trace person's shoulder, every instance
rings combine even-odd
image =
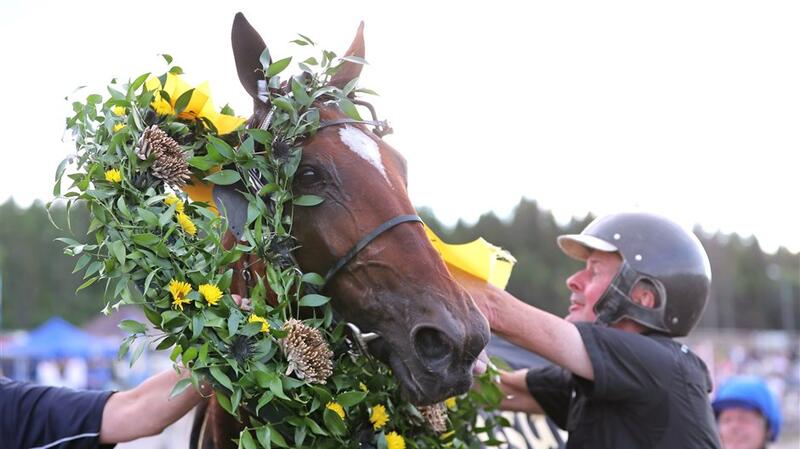
[[[668,354],[675,354],[680,348],[680,344],[672,339],[669,335],[654,332],[640,333],[618,329],[595,323],[575,323],[587,348],[592,347],[606,351],[621,352],[631,351],[639,354],[656,356],[662,358]]]

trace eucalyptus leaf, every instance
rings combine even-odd
[[[231,170],[222,170],[204,178],[204,180],[211,182],[218,185],[230,185],[235,183],[241,180],[241,176],[237,171]]]

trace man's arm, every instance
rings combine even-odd
[[[492,331],[504,337],[511,342],[538,354],[573,373],[586,379],[593,380],[594,374],[591,362],[579,332],[573,324],[561,318],[524,303],[505,291],[453,267],[448,266],[458,283],[468,291],[489,322]]]
[[[159,434],[168,426],[176,421],[202,401],[203,397],[191,386],[176,397],[170,398],[170,394],[176,382],[189,375],[189,370],[183,370],[181,374],[177,374],[173,368],[153,376],[132,390],[116,393],[110,396],[104,408],[100,433],[100,442],[104,444],[128,441],[143,437]]]

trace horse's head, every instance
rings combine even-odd
[[[388,228],[366,246],[335,275],[325,287],[325,293],[334,296],[334,307],[341,316],[364,331],[377,333],[382,337],[370,343],[371,352],[389,363],[408,398],[418,404],[432,403],[465,391],[471,386],[471,366],[488,341],[489,331],[487,324],[470,297],[452,278],[445,265],[428,240],[421,224],[412,220]],[[332,123],[347,116],[334,105],[319,104],[321,123],[329,123],[304,141],[301,164],[295,175],[293,189],[295,194],[313,194],[325,199],[319,206],[295,208],[293,233],[300,246],[295,255],[304,270],[325,273],[369,233],[395,217],[416,214],[407,194],[404,157],[361,123]],[[264,116],[266,106],[258,97],[258,81],[263,79],[259,58],[266,46],[259,35],[240,13],[233,23],[232,40],[238,75],[256,105],[255,117]],[[346,61],[330,81],[341,88],[359,75],[362,65]],[[361,26],[347,54],[364,57],[364,42]]]

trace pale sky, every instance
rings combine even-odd
[[[171,53],[193,83],[209,80],[216,104],[230,103],[242,116],[249,113],[249,99],[238,83],[230,47],[230,28],[234,13],[242,10],[263,36],[275,59],[293,55],[300,61],[308,54],[289,42],[300,32],[341,55],[349,45],[360,20],[364,20],[368,64],[360,83],[382,94],[373,102],[396,131],[386,139],[408,158],[411,201],[418,206],[429,206],[448,225],[461,218],[471,222],[488,210],[506,218],[524,195],[556,213],[557,219],[630,210],[647,210],[670,216],[686,225],[756,236],[767,251],[783,245],[800,252],[800,205],[798,201],[800,141],[800,1],[697,1],[443,2],[429,1],[298,2],[42,1],[0,0],[0,39],[2,102],[0,122],[4,160],[0,167],[0,203],[12,195],[19,204],[50,200],[56,164],[73,149],[61,141],[65,117],[71,110],[63,98],[82,85],[107,97],[104,86],[112,77],[127,78],[146,72],[163,73],[165,66],[158,53]]]

